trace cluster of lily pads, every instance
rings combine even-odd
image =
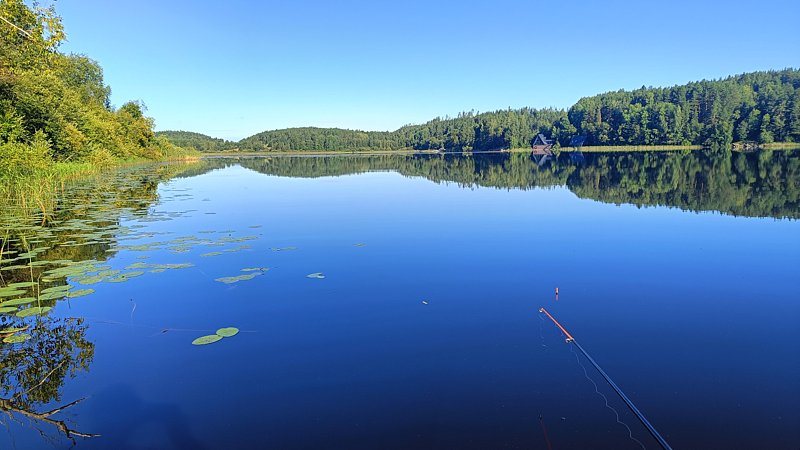
[[[136,259],[148,259],[150,251],[167,251],[178,254],[188,252],[197,247],[222,247],[257,239],[257,236],[235,236],[236,230],[205,230],[197,232],[200,236],[182,236],[169,240],[156,236],[172,234],[167,231],[145,231],[145,223],[172,220],[197,210],[171,211],[159,209],[158,193],[141,188],[151,184],[135,175],[108,182],[114,185],[82,186],[75,186],[61,192],[55,207],[33,216],[0,213],[0,232],[5,232],[5,236],[0,235],[0,314],[25,318],[44,314],[51,310],[55,301],[94,294],[95,290],[86,286],[102,283],[120,283],[146,274],[193,267],[192,263],[156,264],[142,261],[131,264],[123,269],[115,269],[103,261],[119,251],[140,252]],[[217,283],[231,284],[253,279],[269,271],[269,267],[246,267],[238,275],[216,278]],[[25,331],[27,326],[0,328],[0,339],[5,343],[22,342],[30,337]],[[199,338],[195,344],[211,343],[238,333],[238,328],[219,329],[216,334]],[[192,195],[167,186],[161,200],[180,201],[189,199]],[[252,249],[247,244],[201,253],[201,257],[211,257]],[[274,252],[295,251],[297,246],[271,247]],[[15,281],[30,276],[31,281],[11,282],[3,287],[3,275]],[[323,272],[314,272],[305,276],[311,279],[325,279]],[[126,219],[136,221],[123,225]],[[263,225],[250,225],[251,230]]]
[[[239,333],[239,329],[234,327],[219,328],[214,334],[202,336],[195,339],[192,342],[193,345],[205,345],[213,343],[218,341],[224,338],[232,337]]]

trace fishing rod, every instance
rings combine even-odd
[[[646,428],[661,446],[664,450],[673,450],[670,446],[660,434],[617,385],[571,335],[543,306],[538,312],[546,314],[550,319],[566,336],[566,342],[574,344],[602,376]]]

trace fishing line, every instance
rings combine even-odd
[[[570,345],[570,350],[576,358],[576,361],[583,371],[585,377],[593,386],[596,394],[602,397],[605,403],[606,408],[610,409],[615,415],[617,423],[625,427],[628,432],[628,437],[639,445],[643,450],[647,450],[644,444],[633,436],[630,427],[625,422],[621,420],[618,412],[614,407],[610,405],[608,399],[604,394],[600,392],[598,386],[591,377],[589,377],[588,373],[584,365],[583,365],[577,352],[575,352],[574,347]]]
[[[191,329],[181,328],[159,327],[150,325],[138,324],[128,324],[118,321],[109,320],[84,317],[83,319],[90,323],[97,324],[104,324],[130,326],[154,330],[159,330],[159,333],[154,334],[153,336],[173,331],[186,332],[207,332],[212,333],[216,331],[215,329]],[[240,330],[240,333],[255,333],[259,330]]]
[[[566,340],[567,344],[571,344],[577,347],[584,356],[593,366],[624,402],[646,428],[651,435],[659,444],[664,450],[671,450],[671,447],[661,435],[627,396],[621,389],[606,373],[588,353],[570,334],[546,309],[542,307],[538,311],[548,316],[551,320],[566,336]]]
[[[545,320],[543,316],[539,315],[540,321],[540,338],[541,346],[544,350],[542,351],[547,352],[549,351],[549,347],[547,346],[545,342],[544,331],[544,326]]]
[[[544,424],[542,415],[539,415],[539,422],[543,432],[544,437],[548,450],[552,450],[552,446],[549,438],[545,424]]]

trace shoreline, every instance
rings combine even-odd
[[[406,156],[419,155],[468,155],[491,154],[522,153],[531,152],[531,148],[515,148],[508,150],[473,151],[462,152],[458,151],[416,150],[408,149],[386,150],[293,150],[271,151],[238,151],[202,152],[201,158],[273,157],[296,156],[345,156],[402,155]],[[686,151],[697,151],[707,148],[699,145],[653,145],[651,146],[584,146],[580,148],[564,147],[553,149],[554,153],[580,151],[587,153],[620,152]],[[746,151],[771,150],[789,150],[800,149],[800,143],[770,143],[752,147],[740,144],[734,144],[730,150],[739,152]]]

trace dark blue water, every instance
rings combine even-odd
[[[219,163],[214,170],[161,181],[142,212],[120,214],[118,225],[129,232],[112,237],[105,264],[121,271],[133,264],[193,263],[191,268],[144,274],[121,283],[93,283],[94,294],[61,302],[46,316],[53,319],[83,318],[84,338],[94,346],[91,363],[64,376],[56,397],[30,407],[40,413],[80,398],[87,399],[52,417],[79,431],[103,436],[76,439],[77,448],[463,449],[540,448],[569,449],[660,448],[638,421],[539,308],[546,307],[586,349],[675,448],[736,449],[796,449],[800,443],[800,280],[800,247],[794,155],[783,166],[776,193],[747,189],[719,194],[701,188],[664,192],[663,184],[637,179],[644,189],[635,189],[618,174],[599,177],[594,192],[590,182],[603,163],[519,168],[518,160],[482,161],[463,171],[464,160],[441,163],[435,169],[411,171],[406,160],[393,169],[379,165],[336,172],[319,160],[298,160],[299,168],[277,161]],[[3,419],[9,432],[0,434],[1,448],[59,448],[73,445],[55,426],[16,414]],[[227,325],[239,328],[240,334],[206,346],[192,346],[192,340]],[[270,269],[253,279],[226,284],[214,280],[256,267]],[[556,181],[526,185],[513,174],[546,172]],[[629,197],[602,198],[625,190]],[[706,202],[685,192],[711,197]],[[325,279],[305,277],[321,271]],[[144,249],[131,246],[161,243]]]

